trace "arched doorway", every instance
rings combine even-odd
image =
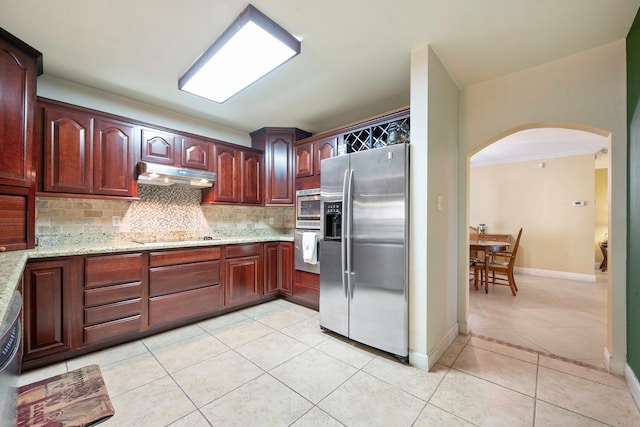
[[[505,131],[466,155],[467,226],[479,222],[489,223],[489,232],[503,233],[512,229],[515,234],[519,224],[524,227],[523,243],[530,239],[519,250],[520,273],[535,287],[535,280],[560,281],[567,279],[565,291],[571,286],[576,286],[575,295],[582,299],[584,292],[591,292],[599,285],[595,282],[581,288],[579,282],[571,283],[577,279],[589,281],[589,277],[596,281],[593,258],[589,259],[589,232],[594,235],[594,219],[589,230],[580,229],[578,218],[589,217],[584,213],[595,210],[593,197],[584,195],[584,190],[572,198],[577,189],[590,188],[593,195],[595,170],[593,153],[610,150],[610,132],[586,126],[544,123],[525,125]],[[608,274],[601,274],[598,279],[600,283],[599,294],[605,312],[601,313],[601,320],[606,326],[606,339],[600,338],[601,346],[610,348],[614,335],[625,331],[613,331],[611,319],[612,301]],[[521,302],[520,316],[505,320],[523,321],[525,311],[533,320],[550,316],[551,309],[528,304],[523,294],[513,300],[506,299],[489,312],[495,314],[507,305],[517,308]],[[471,181],[474,175],[470,163],[472,156],[500,145],[503,158],[492,162],[503,166],[486,167],[491,163],[484,155],[484,174],[479,184]],[[461,275],[460,285],[467,288],[458,294],[466,297],[465,322],[469,320],[468,328],[480,330],[477,316],[470,316],[470,297],[476,297],[462,281],[469,275]],[[521,193],[493,191],[485,182],[497,174],[503,176],[497,183],[513,189],[524,183]],[[571,314],[571,292],[562,296],[558,294],[553,306],[557,310],[563,308],[562,303],[567,303],[565,316]],[[586,174],[591,173],[590,183],[575,182],[563,192],[563,180],[571,180],[580,167],[584,172],[579,179],[585,179]],[[557,352],[532,345],[536,340],[512,339],[510,343],[553,354]],[[480,216],[469,207],[473,204],[478,205],[478,196],[486,200]],[[549,318],[537,322],[538,328],[549,327],[545,334],[550,336],[553,325]],[[569,203],[589,199],[586,206],[581,209]],[[509,292],[508,288],[497,290],[492,302],[499,298],[502,291]],[[582,246],[582,257],[575,254],[577,246]],[[604,354],[602,350],[594,354],[602,360]],[[536,278],[539,274],[548,275],[547,279]],[[583,261],[581,266],[576,265],[575,258]],[[527,297],[532,300],[537,297],[532,293]],[[531,328],[528,333],[534,334],[537,329]],[[479,221],[483,216],[489,217],[486,221]],[[552,338],[562,341],[564,337],[560,336]],[[573,349],[572,355],[578,354],[579,350]],[[592,358],[594,353],[592,345],[590,354]],[[557,333],[562,333],[562,328],[557,328]],[[515,180],[514,174],[522,174]],[[494,318],[498,322],[502,319],[498,316]],[[531,194],[532,191],[546,194]],[[588,241],[585,247],[585,233]],[[557,288],[548,286],[551,291]],[[581,137],[583,147],[580,151]],[[586,267],[584,250],[587,258]]]

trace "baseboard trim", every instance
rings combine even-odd
[[[596,278],[595,274],[587,274],[568,272],[550,270],[546,270],[529,268],[518,267],[514,267],[514,272],[518,274],[563,279],[580,281],[591,282],[596,282]]]
[[[435,365],[442,355],[459,334],[459,324],[456,322],[442,339],[438,343],[432,351],[427,354],[411,351],[409,354],[409,361],[410,365],[420,369],[428,371]]]
[[[629,365],[625,363],[624,374],[627,385],[638,408],[640,408],[640,383],[638,379]]]
[[[409,364],[412,366],[425,371],[428,371],[428,357],[426,354],[413,351],[409,351]]]

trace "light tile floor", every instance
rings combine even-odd
[[[575,281],[515,274],[519,290],[515,298],[508,287],[490,285],[488,294],[471,286],[469,291],[470,321],[471,333],[496,339],[516,345],[582,362],[600,368],[604,368],[604,350],[607,334],[607,274],[596,271],[596,282]]]
[[[271,302],[26,373],[20,377],[20,384],[24,384],[93,363],[100,365],[116,414],[102,425],[135,427],[142,426],[202,427],[211,426],[415,426],[601,426],[605,425],[640,426],[640,415],[623,380],[603,372],[474,337],[458,336],[431,371],[427,372],[403,365],[385,355],[320,330],[317,312],[280,300]]]

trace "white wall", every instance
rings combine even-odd
[[[595,189],[594,156],[590,154],[581,155],[472,167],[470,174],[470,192],[469,215],[471,225],[485,223],[489,234],[510,234],[515,239],[519,229],[523,229],[515,266],[550,277],[554,272],[569,273],[556,276],[595,282],[593,242],[596,205],[595,200]],[[574,207],[572,201],[585,200],[585,206]],[[544,162],[544,168],[539,167],[540,162]]]
[[[165,109],[128,98],[116,95],[44,74],[38,78],[37,87],[37,95],[43,97],[130,118],[151,124],[191,133],[241,145],[251,146],[250,134],[202,120],[171,110]]]
[[[608,349],[612,356],[611,372],[622,372],[626,349],[626,298],[625,293],[626,271],[626,161],[627,157],[625,40],[621,40],[601,47],[466,88],[460,93],[461,116],[459,160],[460,164],[460,182],[468,182],[468,156],[509,133],[526,128],[542,126],[562,126],[594,131],[610,138],[609,153],[611,159],[609,197],[610,208],[609,251],[610,299],[609,310],[611,330]],[[462,190],[459,195],[460,206],[459,235],[459,258],[466,258],[466,229],[468,221],[467,203],[469,194]],[[462,300],[459,304],[459,321],[464,322],[468,314],[466,303]],[[458,286],[468,288],[465,274],[461,271]]]
[[[459,120],[458,89],[439,59],[428,46],[412,52],[411,97],[412,141],[411,173],[410,300],[410,343],[413,365],[431,368],[458,333],[457,316],[457,219],[458,215],[457,194],[458,189],[457,153]]]

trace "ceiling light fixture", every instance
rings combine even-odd
[[[253,6],[250,3],[234,21],[179,79],[179,89],[217,102],[222,103],[271,71],[300,53],[301,42]]]

